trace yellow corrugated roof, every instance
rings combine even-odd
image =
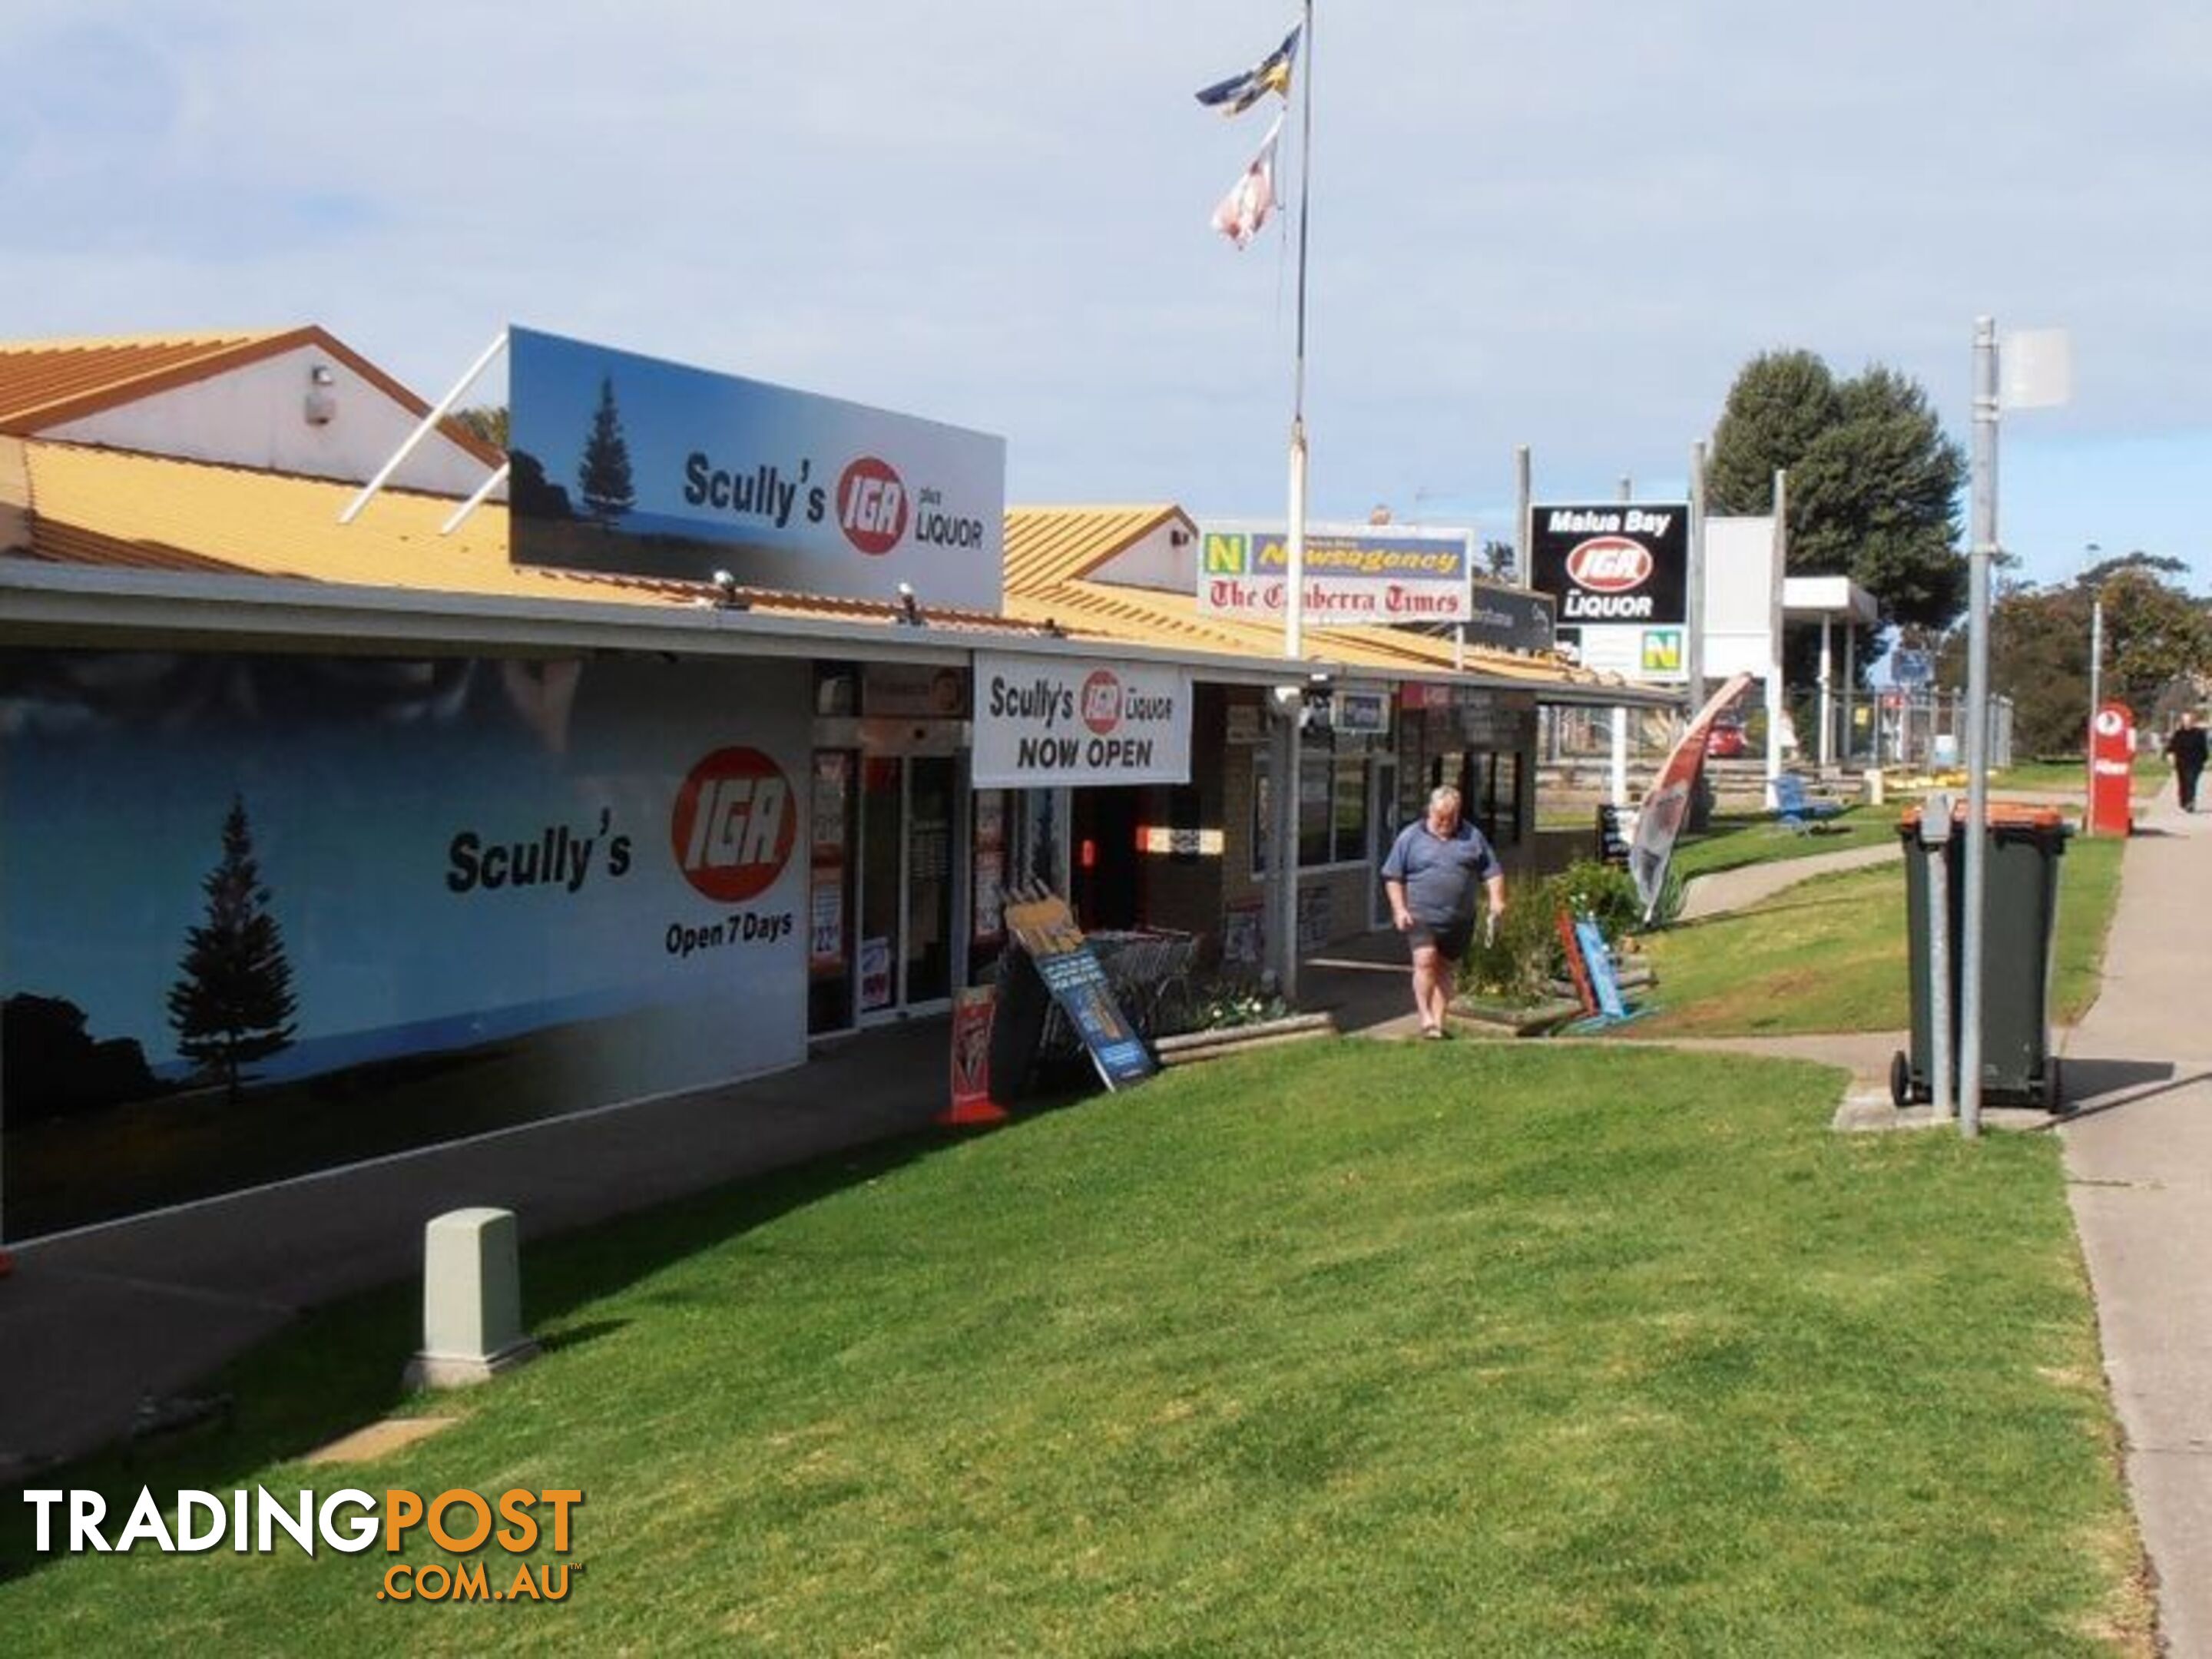
[[[358,491],[352,484],[48,441],[23,443],[30,512],[30,557],[60,562],[146,569],[295,578],[337,584],[475,595],[688,606],[713,593],[708,584],[563,571],[509,563],[507,509],[484,503],[449,537],[438,533],[457,504],[450,499],[386,489],[351,526],[337,524],[338,514]],[[764,613],[835,621],[890,620],[895,607],[885,602],[746,589],[752,607]],[[953,628],[1019,628],[994,614],[929,607],[930,625]]]
[[[1180,507],[1170,503],[1128,507],[1009,507],[1005,514],[1005,588],[1007,592],[1043,591],[1065,580],[1084,574],[1148,534],[1170,518],[1190,523]]]
[[[0,342],[0,434],[29,435],[304,346],[313,346],[343,362],[418,417],[428,413],[428,404],[318,325],[284,329],[214,333]],[[440,427],[445,435],[495,466],[502,458],[497,450],[449,421]]]

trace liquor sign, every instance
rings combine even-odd
[[[977,653],[975,675],[973,783],[980,788],[1188,782],[1192,691],[1185,669],[1068,657]]]
[[[1303,616],[1310,623],[1376,624],[1466,621],[1471,611],[1472,531],[1322,525],[1308,526],[1303,554]],[[1282,525],[1226,521],[1201,526],[1196,578],[1197,608],[1203,613],[1279,621],[1288,608],[1288,532]]]
[[[704,581],[726,568],[741,585],[888,601],[908,583],[921,603],[994,611],[1001,605],[1005,442],[996,436],[520,328],[510,328],[510,556],[514,562]]]
[[[1686,620],[1688,543],[1686,504],[1607,504],[1538,506],[1532,510],[1531,585],[1557,599],[1559,629],[1577,646],[1583,664],[1651,682],[1680,682],[1685,677],[1680,642]]]
[[[1551,595],[1476,579],[1471,585],[1471,607],[1464,623],[1467,642],[1486,647],[1540,654],[1553,649],[1557,637],[1556,599]]]

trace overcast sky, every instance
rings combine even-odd
[[[1004,434],[1014,503],[1179,501],[1200,517],[1281,514],[1291,386],[1296,245],[1285,216],[1240,255],[1206,222],[1265,132],[1267,109],[1224,121],[1190,94],[1262,56],[1297,16],[1288,0],[1145,0],[1081,8],[1026,0],[473,3],[311,6],[255,0],[10,0],[0,11],[0,337],[323,325],[429,398],[440,395],[507,321]],[[1675,495],[1743,361],[1765,348],[1808,348],[1844,375],[1881,361],[1919,380],[1965,446],[1973,319],[2071,331],[2075,390],[2066,409],[2008,414],[2002,429],[2001,537],[2040,579],[2070,576],[2087,543],[2181,556],[2212,586],[2201,498],[2212,485],[2212,8],[2201,0],[1871,0],[1823,9],[1723,1],[1321,3],[1316,30],[1307,402],[1315,518],[1364,518],[1370,506],[1509,537],[1515,445],[1532,447],[1539,499]],[[1285,184],[1297,176],[1294,122],[1284,141]]]

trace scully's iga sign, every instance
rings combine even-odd
[[[1192,690],[1187,672],[1178,669],[1068,658],[977,653],[974,690],[974,782],[979,788],[1188,782]]]
[[[1686,621],[1688,507],[1681,504],[1641,505],[1620,503],[1587,506],[1536,506],[1532,512],[1531,586],[1557,599],[1559,625],[1564,629],[1595,623],[1681,624]]]
[[[510,555],[514,562],[702,580],[726,568],[744,586],[889,600],[908,581],[925,604],[996,611],[1001,600],[1005,441],[994,435],[516,327],[510,329]]]
[[[1468,619],[1472,532],[1464,530],[1315,525],[1307,529],[1303,553],[1302,614],[1316,622],[1383,623]],[[1288,532],[1284,526],[1223,522],[1201,527],[1196,596],[1201,612],[1279,620],[1288,608]]]

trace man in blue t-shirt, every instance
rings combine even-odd
[[[1452,993],[1452,969],[1472,940],[1478,884],[1486,890],[1488,915],[1493,924],[1505,907],[1504,874],[1482,833],[1462,819],[1460,793],[1447,785],[1431,792],[1425,817],[1401,831],[1381,869],[1395,925],[1411,945],[1413,990],[1424,1038],[1440,1039],[1446,1035],[1445,1017]]]

